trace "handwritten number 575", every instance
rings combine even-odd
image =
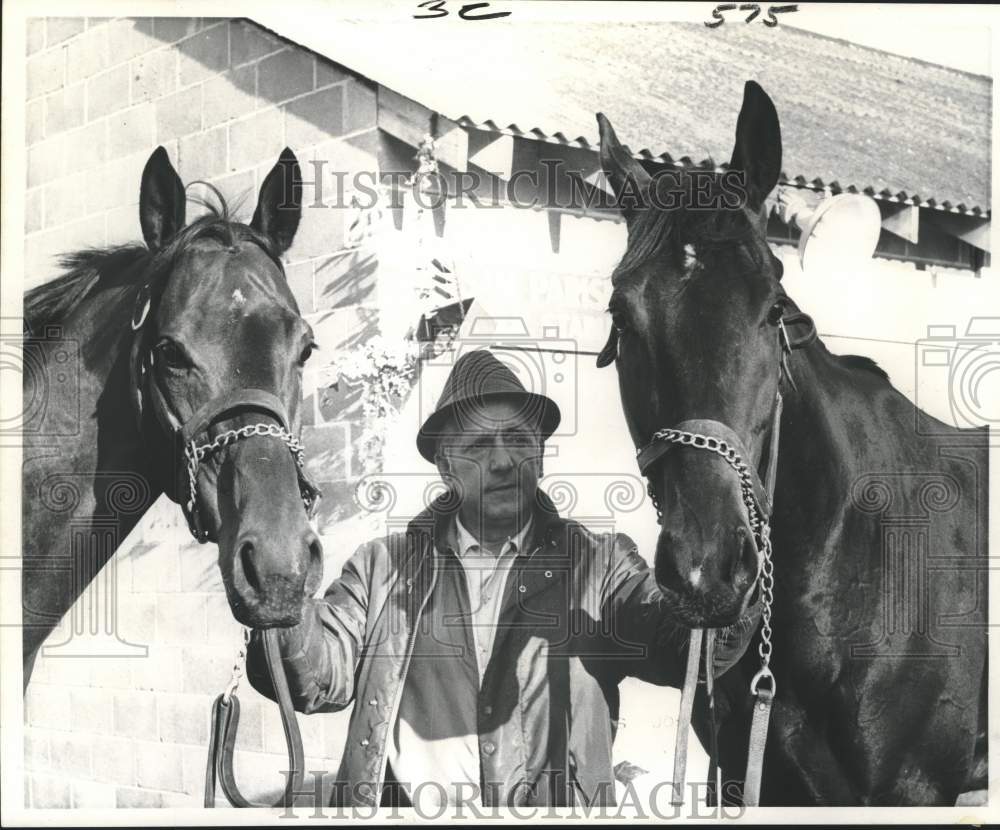
[[[715,28],[725,23],[724,13],[736,10],[750,12],[744,22],[748,24],[759,16],[761,9],[759,4],[753,3],[744,3],[738,5],[734,3],[725,3],[715,7],[711,14],[714,20],[705,22],[705,27]],[[797,4],[778,6],[768,6],[767,15],[762,21],[766,26],[773,27],[778,26],[778,21],[775,15],[784,13],[795,12],[799,9]]]

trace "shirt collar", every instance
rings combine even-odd
[[[457,536],[459,558],[463,558],[470,550],[477,551],[481,550],[481,544],[472,533],[464,527],[457,512],[455,516],[455,525]],[[501,556],[511,551],[517,553],[521,551],[533,524],[533,517],[529,515],[529,518],[515,536],[509,537],[504,543],[500,551]]]

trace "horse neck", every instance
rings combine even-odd
[[[796,388],[785,393],[775,498],[776,530],[781,526],[783,517],[801,525],[800,529],[810,534],[823,532],[827,522],[843,512],[851,497],[851,489],[860,474],[885,465],[887,435],[898,433],[898,414],[895,420],[886,407],[907,402],[888,382],[862,369],[850,369],[840,364],[819,342],[797,353],[790,360]]]
[[[36,434],[26,439],[23,469],[23,520],[22,553],[26,562],[38,563],[45,560],[73,563],[72,578],[43,577],[46,570],[33,565],[24,574],[25,657],[31,656],[60,617],[69,610],[160,493],[149,470],[129,393],[130,306],[116,288],[83,300],[65,322],[49,331],[59,331],[57,340],[51,337],[33,342],[46,357],[44,363],[54,368],[60,347],[76,354],[75,378],[59,384],[55,375],[33,383],[26,377],[26,394],[42,384],[48,399]]]

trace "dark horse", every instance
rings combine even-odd
[[[611,335],[597,365],[616,364],[624,413],[636,447],[646,445],[658,430],[692,420],[722,422],[748,447],[747,466],[766,466],[777,390],[784,396],[771,527],[774,573],[772,669],[778,683],[764,756],[761,805],[953,805],[962,792],[986,787],[986,656],[987,434],[953,429],[918,411],[868,358],[833,355],[816,339],[789,357],[791,380],[781,375],[783,318],[804,319],[781,285],[782,267],[766,243],[765,198],[779,181],[782,141],[774,104],[758,85],[748,82],[729,172],[694,180],[689,174],[652,175],[623,148],[606,118],[599,116],[602,164],[627,218],[628,247],[613,276]],[[655,559],[656,578],[683,626],[724,628],[733,624],[759,585],[756,552],[736,473],[719,455],[691,446],[675,446],[647,470],[652,493],[663,512]],[[727,801],[740,801],[753,705],[748,686],[759,665],[759,630],[739,663],[716,681],[719,762]],[[711,746],[705,699],[695,698],[694,726],[704,746]],[[700,206],[691,202],[692,187],[700,187]]]
[[[297,464],[301,368],[314,347],[312,330],[300,315],[279,259],[292,243],[301,216],[301,176],[295,155],[286,148],[263,183],[250,225],[230,221],[225,201],[187,226],[185,189],[162,146],[150,156],[141,178],[139,214],[145,244],[81,251],[66,257],[66,274],[25,294],[25,443],[23,473],[23,650],[25,687],[40,645],[162,492],[181,504],[197,539],[218,542],[219,564],[233,615],[244,625],[265,628],[297,624],[304,595],[314,592],[322,575],[321,548],[303,506],[316,496]],[[218,440],[193,469],[185,453]]]

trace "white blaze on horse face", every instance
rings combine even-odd
[[[689,583],[691,587],[697,589],[702,579],[702,569],[700,565],[691,570],[689,577]]]
[[[236,311],[245,304],[246,300],[240,288],[236,288],[231,295],[232,301],[230,307],[232,311]]]

